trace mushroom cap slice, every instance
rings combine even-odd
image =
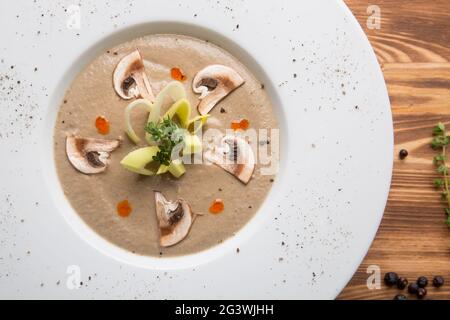
[[[214,108],[215,105],[233,91],[245,82],[243,78],[232,68],[222,65],[209,65],[197,73],[193,80],[192,86],[195,93],[201,94],[199,98],[200,102],[198,105],[198,110],[201,115],[204,115]]]
[[[73,167],[82,173],[87,174],[94,174],[102,172],[106,170],[111,152],[120,146],[120,140],[110,140],[86,138],[77,137],[73,135],[71,135],[66,138],[66,153],[69,160]]]
[[[154,101],[154,97],[151,86],[147,77],[143,60],[138,48],[121,59],[114,70],[113,77],[113,85],[116,92],[120,97],[126,100],[132,99],[133,97],[137,98],[141,97],[152,102]]]
[[[196,216],[193,212],[189,204],[185,200],[181,199],[174,201],[168,201],[161,192],[155,190],[156,213],[160,231],[160,245],[163,247],[173,246],[183,240],[187,235],[194,221]]]
[[[221,144],[212,148],[214,149],[208,149],[204,154],[205,159],[217,165],[233,175],[246,185],[249,182],[253,174],[255,166],[255,157],[251,146],[246,140],[240,137],[231,135],[227,135],[221,139]]]

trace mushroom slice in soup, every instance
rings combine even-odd
[[[156,214],[160,231],[160,245],[163,247],[167,247],[172,246],[182,241],[187,235],[195,219],[196,215],[192,210],[188,202],[183,199],[178,199],[175,201],[168,201],[162,193],[158,191],[155,191]]]
[[[86,138],[77,137],[73,135],[71,135],[66,138],[66,153],[69,160],[73,167],[82,173],[87,174],[96,174],[106,170],[111,151],[112,152],[120,146],[120,140],[110,140]]]
[[[249,182],[253,174],[255,166],[255,159],[253,151],[249,143],[244,139],[240,137],[231,135],[227,135],[221,139],[221,142],[219,146],[215,146],[211,149],[207,150],[204,154],[205,159],[217,165],[232,174],[242,182],[246,184]]]
[[[204,115],[214,108],[214,106],[234,90],[240,86],[246,81],[232,68],[222,65],[210,65],[199,71],[194,78],[192,85],[194,92],[201,94],[199,98],[200,102],[198,106],[198,110],[201,115]]]
[[[146,74],[143,59],[138,49],[137,49],[122,58],[117,65],[113,74],[113,83],[116,93],[122,98],[126,100],[142,97],[152,102],[154,101],[154,95],[149,81]]]

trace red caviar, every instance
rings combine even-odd
[[[171,77],[175,80],[179,81],[183,81],[186,80],[186,76],[182,71],[180,68],[175,67],[173,68],[172,68],[170,72],[171,72]]]
[[[117,204],[117,212],[119,216],[124,217],[128,217],[131,213],[132,212],[132,208],[128,200],[123,200]]]
[[[250,122],[246,119],[242,119],[240,120],[236,120],[232,121],[231,125],[231,129],[236,130],[247,130],[249,127]]]
[[[105,135],[109,133],[110,128],[110,124],[108,120],[104,117],[102,116],[100,116],[96,118],[95,125],[99,134]]]
[[[215,199],[209,208],[209,212],[213,214],[217,214],[222,212],[224,209],[224,204],[222,199]]]

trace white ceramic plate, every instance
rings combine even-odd
[[[392,165],[393,134],[389,101],[381,72],[369,43],[355,19],[341,1],[96,1],[82,1],[81,12],[81,29],[72,29],[77,12],[70,1],[0,2],[0,31],[0,145],[1,149],[0,184],[0,298],[255,298],[334,298],[352,276],[368,249],[381,219],[389,188]],[[282,159],[279,176],[263,207],[253,220],[233,238],[214,248],[195,255],[169,259],[156,259],[131,255],[105,241],[84,225],[68,204],[59,186],[52,159],[52,131],[58,106],[67,87],[83,65],[115,44],[146,34],[163,32],[186,34],[209,40],[223,47],[244,62],[265,85],[277,109],[282,129]],[[77,290],[70,285],[79,270],[82,284]]]

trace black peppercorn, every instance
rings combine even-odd
[[[407,300],[407,297],[405,295],[399,294],[395,296],[393,300]]]
[[[423,299],[426,295],[427,294],[427,290],[424,288],[418,288],[417,292],[416,294],[419,299]]]
[[[392,286],[396,284],[398,280],[398,276],[397,273],[393,272],[387,272],[384,277],[384,281],[387,286]]]
[[[444,278],[441,276],[435,276],[433,279],[433,286],[438,288],[444,285]]]
[[[428,283],[428,279],[426,277],[422,276],[417,279],[417,283],[419,287],[424,288],[426,287]]]
[[[411,295],[412,294],[418,293],[417,292],[419,288],[418,284],[416,283],[412,283],[411,284],[410,283],[408,287],[408,291]]]
[[[405,159],[408,155],[408,151],[404,149],[401,149],[399,153],[399,157],[401,160]]]
[[[408,280],[406,278],[402,277],[400,277],[397,282],[397,285],[398,289],[402,290],[406,288],[408,284]]]

